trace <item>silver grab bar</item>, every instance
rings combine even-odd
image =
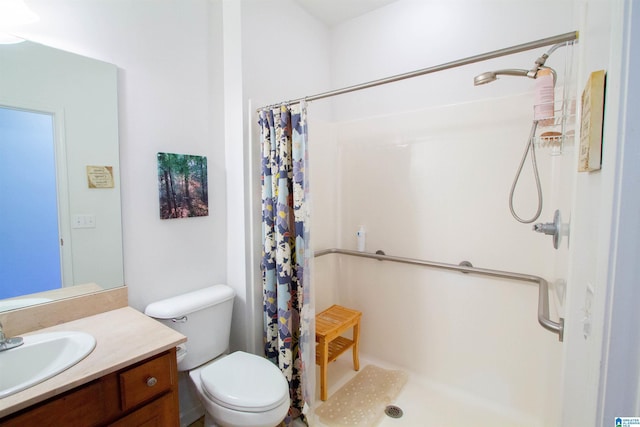
[[[330,254],[339,254],[407,264],[423,266],[447,270],[450,270],[516,280],[535,283],[538,285],[538,322],[544,328],[558,335],[560,343],[563,341],[564,325],[564,319],[560,317],[559,322],[551,321],[549,311],[549,289],[548,282],[544,279],[538,276],[488,269],[443,263],[429,261],[417,259],[393,256],[333,248],[316,251],[313,257],[319,257]]]

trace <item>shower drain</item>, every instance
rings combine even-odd
[[[388,416],[392,418],[400,418],[403,416],[403,412],[401,408],[397,406],[394,405],[390,405],[386,407],[384,413]]]

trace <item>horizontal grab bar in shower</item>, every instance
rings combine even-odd
[[[330,254],[342,254],[351,256],[423,266],[441,269],[457,271],[495,277],[535,283],[538,285],[538,320],[541,326],[550,331],[558,335],[559,341],[563,342],[564,324],[564,319],[560,317],[559,322],[551,321],[549,313],[549,290],[548,282],[544,279],[538,276],[510,272],[497,270],[487,269],[435,262],[410,258],[385,255],[334,248],[316,251],[314,256],[319,257]]]

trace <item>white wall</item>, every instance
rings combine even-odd
[[[209,8],[219,8],[219,3],[202,0],[174,1],[170,0],[113,2],[100,0],[88,1],[66,0],[54,2],[34,0],[25,2],[40,16],[40,21],[27,26],[18,33],[31,40],[115,64],[119,70],[120,147],[124,241],[125,282],[129,287],[130,305],[141,310],[152,301],[226,280],[226,204],[221,75],[222,68],[220,29],[209,24]],[[160,151],[207,156],[208,161],[210,215],[206,217],[172,220],[159,220],[156,153]]]
[[[529,68],[546,47],[532,51],[341,96],[333,101],[335,126],[326,126],[326,133],[334,132],[337,142],[316,147],[311,136],[312,151],[323,153],[312,169],[315,186],[335,188],[333,203],[314,205],[314,232],[328,245],[327,236],[334,235],[333,246],[355,249],[355,231],[360,223],[367,228],[367,251],[385,250],[388,254],[452,263],[468,260],[480,267],[534,274],[553,280],[567,278],[567,239],[559,252],[553,249],[550,238],[531,232],[531,226],[518,223],[509,215],[508,193],[527,139],[532,118],[533,80],[505,77],[490,85],[473,87],[473,76],[484,71],[503,68]],[[554,425],[560,414],[559,398],[562,347],[555,336],[541,328],[536,321],[537,289],[522,283],[475,278],[359,260],[324,257],[315,264],[318,311],[335,301],[363,309],[362,353],[397,364],[428,379],[489,400],[494,405],[517,413],[533,425]],[[549,17],[543,5],[524,2],[454,2],[450,4],[401,1],[338,26],[332,32],[332,79],[336,88],[441,64],[473,55],[575,30],[571,2],[553,2],[554,14]],[[571,182],[558,187],[555,182],[574,162],[575,148],[569,143],[563,156],[551,158],[549,149],[538,149],[545,207],[539,221],[550,221],[557,207],[569,218]],[[515,198],[516,210],[525,218],[535,211],[535,195],[528,158]],[[566,52],[559,50],[547,63],[563,72]],[[337,151],[337,173],[324,175]]]
[[[572,1],[538,1],[534,2],[501,0],[436,2],[427,2],[412,0],[401,0],[338,26],[332,32],[332,85],[341,87],[438,65],[479,54],[575,30]],[[475,99],[483,99],[521,93],[531,89],[534,81],[521,78],[503,77],[496,83],[479,87],[473,87],[473,77],[481,72],[504,68],[531,68],[535,59],[547,49],[539,49],[417,78],[339,97],[334,114],[339,121],[366,116],[462,102]],[[563,51],[557,51],[547,65],[556,66],[563,63]]]
[[[633,128],[627,128],[637,114],[632,94],[627,94],[626,85],[633,72],[628,66],[634,55],[628,50],[632,45],[637,51],[637,43],[631,44],[628,38],[632,18],[637,32],[637,10],[635,17],[631,13],[633,1],[591,2],[579,4],[581,33],[581,67],[577,88],[582,89],[592,71],[603,69],[607,71],[602,167],[601,171],[578,174],[574,205],[576,214],[572,229],[572,252],[567,314],[563,396],[563,423],[567,425],[609,425],[616,416],[638,415],[638,363],[629,354],[637,354],[637,342],[635,309],[627,306],[627,301],[634,301],[638,274],[636,261],[629,261],[629,257],[637,256],[637,189],[631,190],[637,181],[628,165],[630,150]],[[629,215],[636,216],[635,220],[629,221]]]
[[[640,11],[632,1],[626,1],[618,11],[622,33],[619,45],[622,53],[620,78],[621,94],[617,98],[620,111],[618,123],[620,145],[617,151],[619,155],[616,166],[617,173],[613,190],[615,197],[612,226],[613,232],[611,251],[609,297],[606,304],[604,348],[605,352],[601,373],[598,422],[605,425],[613,418],[626,413],[640,414],[640,361],[637,356],[640,351],[640,339],[636,326],[640,323],[639,314],[634,303],[640,299],[638,283],[640,279],[640,267],[637,262],[640,242],[640,194],[637,190],[637,185],[640,180],[640,170],[636,167],[640,154],[640,146],[637,142],[637,134],[640,88],[633,76],[640,57]]]

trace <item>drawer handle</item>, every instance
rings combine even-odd
[[[146,383],[148,387],[152,387],[156,385],[158,381],[157,380],[155,377],[149,377],[148,379],[147,377]]]

